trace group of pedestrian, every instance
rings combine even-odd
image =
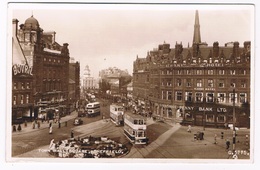
[[[230,143],[229,139],[226,139],[226,150],[229,150],[230,146],[231,143]],[[191,130],[191,125],[188,125],[187,132],[190,133],[191,133],[192,129]],[[214,137],[214,144],[217,144],[217,134],[215,134]],[[225,138],[224,137],[224,133],[222,131],[221,133],[221,139]],[[198,134],[196,134],[196,141],[198,137]],[[204,137],[204,132],[203,135]]]

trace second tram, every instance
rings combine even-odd
[[[124,134],[128,139],[131,143],[136,144],[146,144],[148,143],[148,139],[146,135],[146,131],[147,127],[145,118],[139,115],[136,115],[128,113],[124,115]]]
[[[124,118],[123,120],[124,112],[124,107],[120,105],[115,104],[111,104],[113,105],[110,105],[110,117],[111,121],[117,125],[118,126],[123,125],[124,123]]]

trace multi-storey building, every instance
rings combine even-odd
[[[94,92],[94,91],[97,87],[95,78],[91,76],[90,70],[88,65],[86,65],[84,70],[83,77],[83,87],[84,91],[89,92]]]
[[[17,30],[15,26],[17,24],[18,20],[14,19],[13,22],[13,27],[12,46],[13,44],[12,53],[12,86],[12,123],[21,123],[24,117],[25,118],[32,119],[34,115],[33,114],[33,97],[32,84],[33,80],[32,69],[33,68],[28,65],[28,62],[24,55],[20,45],[17,36],[16,38],[17,31],[16,33]]]
[[[80,97],[80,63],[78,62],[74,62],[74,60],[71,60],[69,64],[69,92],[68,97],[70,105],[70,111],[73,111],[76,107],[76,103],[79,101]]]
[[[182,43],[176,43],[174,48],[170,48],[170,44],[164,43],[148,53],[146,58],[138,58],[134,61],[133,80],[133,95],[135,99],[144,104],[152,111],[154,115],[165,117],[178,122],[197,125],[221,127],[233,123],[233,108],[235,112],[236,125],[249,127],[250,111],[250,41],[246,41],[241,48],[238,42],[227,43],[223,46],[219,46],[219,42],[214,42],[211,47],[206,43],[201,41],[198,11],[196,11],[193,42],[192,47],[183,48]]]
[[[37,118],[39,113],[46,108],[52,108],[57,110],[57,107],[63,107],[64,113],[69,104],[68,96],[69,76],[69,53],[68,44],[64,43],[61,47],[55,40],[56,32],[43,32],[43,30],[40,26],[38,21],[32,16],[26,20],[24,24],[20,24],[20,28],[18,28],[18,20],[13,21],[13,29],[15,30],[15,34],[13,34],[19,47],[27,62],[28,67],[32,68],[32,82],[30,87],[32,91],[33,105],[33,112],[34,118]]]

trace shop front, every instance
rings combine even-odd
[[[20,124],[24,122],[26,119],[26,121],[30,121],[34,119],[34,117],[33,106],[31,105],[21,105],[19,106],[13,106],[12,111],[12,124]]]
[[[250,110],[248,107],[240,106],[235,106],[235,108],[232,106],[214,104],[205,106],[196,104],[197,105],[186,105],[184,108],[184,117],[183,124],[186,125],[204,126],[209,127],[223,128],[227,128],[229,124],[233,124],[233,109],[235,109],[235,118],[236,126],[239,127],[250,127]]]

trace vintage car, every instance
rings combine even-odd
[[[79,125],[83,124],[83,120],[80,118],[75,118],[74,121],[73,125],[74,124],[75,125]]]

